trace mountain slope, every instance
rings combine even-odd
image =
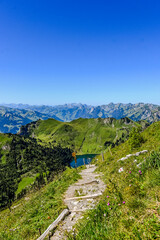
[[[35,121],[39,119],[48,119],[49,117],[48,115],[38,112],[32,110],[18,109],[11,108],[2,106],[0,106],[0,132],[3,133],[9,133],[7,132],[13,133],[17,133],[22,125],[24,125],[33,121]],[[55,116],[54,115],[55,119],[59,120],[59,118]]]
[[[148,127],[141,135],[145,139],[137,148],[131,149],[130,140],[112,149],[107,149],[104,155],[104,162],[99,155],[97,163],[99,171],[103,173],[103,179],[107,185],[107,189],[102,197],[100,202],[96,208],[89,211],[75,228],[73,233],[67,238],[74,240],[106,239],[110,240],[129,239],[160,239],[159,213],[160,193],[160,154],[159,150],[160,144],[160,121]],[[14,204],[11,212],[7,209],[0,212],[0,238],[5,240],[14,239],[37,239],[42,232],[57,218],[59,214],[65,207],[62,200],[64,193],[70,184],[71,184],[78,178],[76,170],[68,169],[60,176],[55,178],[54,181],[38,191],[28,195],[24,198]],[[7,141],[10,141],[10,135],[6,134],[0,134],[0,142],[1,148],[7,145]],[[123,161],[117,161],[121,158],[129,154],[134,154],[145,149],[149,152],[135,156],[131,156]],[[52,126],[59,127],[57,121],[54,121]],[[122,166],[124,171],[120,172],[118,171]],[[47,123],[47,121],[37,121],[39,122]],[[142,163],[140,168],[136,165]],[[40,133],[45,135],[44,130]],[[50,131],[50,126],[47,131]]]
[[[123,117],[128,117],[135,121],[144,120],[146,120],[151,123],[160,120],[160,106],[152,104],[146,104],[142,103],[132,104],[131,103],[127,104],[117,103],[118,104],[111,103],[110,104],[98,106],[92,106],[84,104],[68,104],[53,106],[35,106],[19,104],[8,104],[7,106],[13,107],[15,108],[31,110],[40,112],[41,113],[46,114],[53,118],[56,116],[64,121],[71,121],[75,119],[82,118],[105,118],[112,117],[118,119],[125,118]]]
[[[97,163],[99,171],[103,173],[103,179],[107,185],[106,190],[100,202],[96,208],[89,211],[79,223],[67,239],[70,240],[80,240],[84,239],[88,240],[105,239],[111,240],[128,239],[137,240],[144,239],[160,239],[160,226],[159,224],[160,218],[160,141],[160,121],[149,126],[141,135],[145,140],[137,147],[131,150],[131,139],[120,145],[108,151],[104,154],[104,162],[99,155]],[[140,154],[143,150],[147,150]]]
[[[66,123],[57,121],[58,120],[50,119],[44,121],[40,120],[21,127],[20,134],[21,135],[34,137],[44,142],[52,145],[56,145],[60,144],[64,147],[69,147],[74,150],[80,153],[98,153],[105,149],[109,146],[113,146],[117,145],[122,142],[124,142],[129,135],[130,130],[134,127],[139,127],[144,124],[147,127],[147,123],[143,122],[143,124],[137,123],[127,118],[122,119],[118,120],[111,118],[104,119],[100,118],[96,119],[85,119],[79,118],[81,119],[74,120]]]
[[[36,139],[31,138],[27,138],[22,136],[11,134],[4,134],[0,133],[0,209],[7,206],[10,207],[12,202],[15,198],[17,188],[19,194],[24,187],[24,184],[27,185],[26,181],[35,180],[38,188],[46,182],[53,174],[56,175],[59,171],[63,171],[71,162],[72,158],[71,150],[67,148],[61,148],[60,146],[54,147],[49,147],[43,146],[37,143]],[[18,186],[20,182],[21,184],[20,188]]]

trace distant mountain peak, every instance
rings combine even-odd
[[[28,117],[30,111],[30,117],[28,121],[37,120],[37,117],[41,119],[53,118],[58,120],[68,122],[80,118],[106,118],[110,117],[114,118],[119,119],[127,117],[135,121],[145,120],[151,123],[160,120],[160,106],[155,104],[147,103],[138,103],[134,104],[130,103],[116,103],[110,102],[112,103],[101,105],[95,106],[79,103],[71,103],[62,105],[52,106],[44,105],[40,105],[16,104],[3,104],[3,111],[2,111],[2,107],[0,113],[1,120],[2,116],[2,112],[4,113],[5,112],[4,108],[9,108],[8,111],[14,113],[19,114],[20,117],[18,121],[18,128],[25,123],[23,117],[26,113],[23,111],[28,111]],[[3,119],[3,126],[5,125],[10,126],[10,123],[8,119]],[[4,128],[6,132],[7,131],[11,131],[12,127]],[[32,118],[31,117],[32,114],[36,116],[36,117]],[[12,120],[15,120],[15,116],[13,119]],[[14,124],[17,125],[16,121]],[[21,115],[23,112],[23,116]]]

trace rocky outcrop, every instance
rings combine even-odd
[[[126,160],[131,157],[134,156],[140,156],[138,155],[146,153],[149,151],[147,150],[142,150],[144,151],[137,152],[134,154],[129,154],[124,157],[123,157],[117,161],[117,162]]]
[[[84,104],[67,104],[55,106],[34,106],[19,104],[21,105],[8,105],[11,107],[15,107],[13,108],[32,110],[46,115],[55,119],[58,118],[62,120],[63,121],[71,121],[75,119],[82,118],[109,118],[107,117],[119,119],[127,117],[133,120],[134,121],[138,121],[145,120],[151,123],[155,122],[160,120],[160,106],[152,104],[146,104],[142,103],[132,104],[131,103],[125,104],[120,103],[114,104],[115,103],[110,103],[110,104],[98,106],[92,106]]]

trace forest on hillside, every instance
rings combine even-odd
[[[71,150],[68,148],[63,148],[59,145],[55,147],[42,146],[37,143],[36,139],[27,138],[16,135],[10,135],[11,139],[13,140],[9,143],[0,150],[0,209],[7,206],[10,208],[13,200],[15,199],[15,194],[18,188],[18,183],[22,180],[24,176],[35,176],[34,188],[38,188],[38,189],[52,179],[59,172],[65,170],[66,166],[70,166],[69,165],[72,159]],[[25,190],[19,194],[19,197],[25,193]]]

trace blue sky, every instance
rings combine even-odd
[[[104,104],[111,102],[120,102],[127,103],[146,102],[160,104],[160,5],[160,1],[150,0],[103,0],[96,1],[78,0],[9,0],[0,0],[0,102],[11,103],[46,104],[52,105],[68,103],[83,103],[95,105]]]

